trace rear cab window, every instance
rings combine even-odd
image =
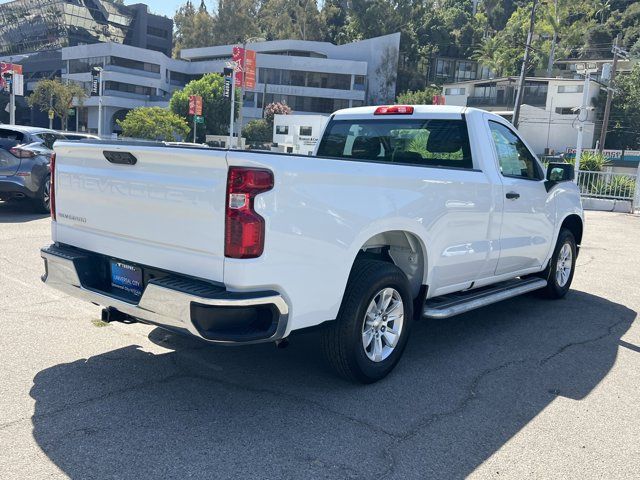
[[[473,165],[466,123],[463,119],[357,119],[331,120],[328,125],[318,148],[317,157],[323,157],[414,165],[418,166],[473,169]]]

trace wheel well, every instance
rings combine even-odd
[[[421,244],[417,237],[409,232],[401,231],[389,231],[376,235],[367,241],[361,248],[356,259],[364,258],[375,259],[393,263],[405,273],[410,283],[413,296],[417,297],[420,293],[426,269],[426,257]]]
[[[571,231],[575,239],[578,246],[581,244],[583,233],[583,224],[581,218],[577,215],[573,214],[564,219],[561,228],[566,228]]]

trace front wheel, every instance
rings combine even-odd
[[[396,266],[387,262],[368,260],[358,260],[354,265],[337,319],[322,332],[322,344],[325,355],[330,365],[342,376],[349,380],[364,383],[372,383],[383,378],[395,367],[401,356],[406,345],[413,316],[413,304],[409,282],[405,274]]]
[[[562,229],[559,234],[557,243],[552,257],[547,268],[539,275],[547,280],[547,286],[541,292],[546,298],[557,299],[564,297],[569,289],[574,275],[577,250],[575,238],[571,231],[567,229]]]

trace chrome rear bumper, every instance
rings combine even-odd
[[[101,292],[83,285],[78,269],[78,262],[84,258],[82,251],[53,245],[40,250],[45,263],[45,274],[41,277],[44,283],[71,296],[78,298],[106,307],[112,307],[143,322],[183,333],[188,333],[210,343],[223,344],[248,344],[277,341],[285,336],[289,312],[287,304],[281,296],[275,292],[237,293],[214,287],[209,290],[200,287],[189,289],[189,281],[153,280],[148,282],[137,305],[114,297],[105,292]],[[224,316],[224,312],[269,308],[274,314],[275,331],[268,331],[264,338],[256,338],[255,334],[245,338],[216,338],[203,332],[193,321],[193,305],[203,311],[213,306],[211,315]]]

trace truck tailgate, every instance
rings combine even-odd
[[[224,262],[224,215],[226,191],[227,164],[224,151],[165,147],[118,143],[79,143],[56,142],[55,199],[57,218],[53,228],[53,240],[120,259],[207,279],[222,282]],[[105,157],[113,157],[109,152],[129,153],[136,159],[135,164],[114,163]]]

